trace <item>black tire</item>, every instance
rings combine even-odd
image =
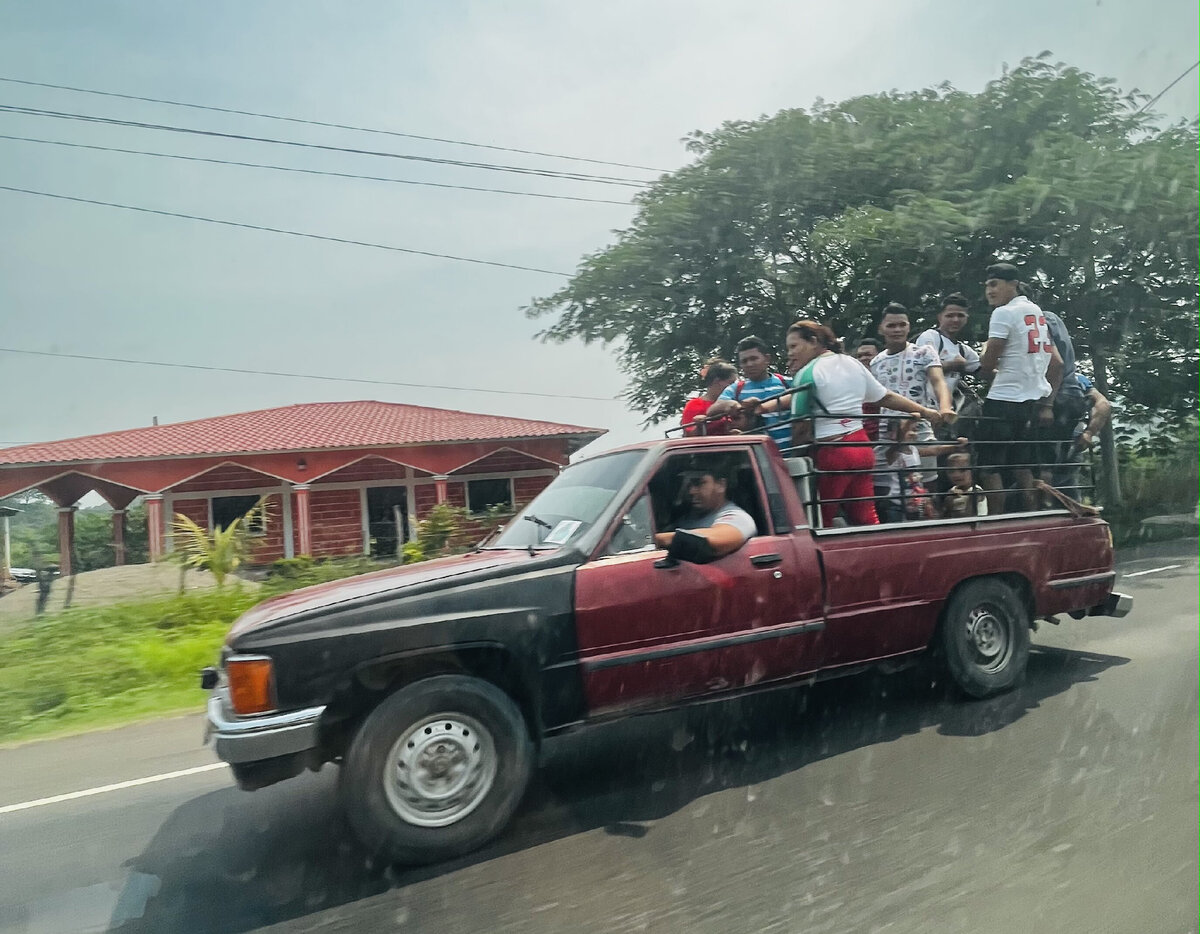
[[[969,582],[956,591],[946,607],[940,630],[941,647],[946,667],[954,683],[966,694],[975,698],[984,698],[1012,689],[1024,678],[1030,647],[1030,618],[1023,600],[1010,585],[996,578],[983,578]]]
[[[467,676],[441,675],[410,684],[388,697],[369,715],[350,746],[341,769],[340,789],[344,810],[355,833],[371,852],[405,864],[422,864],[449,859],[477,849],[504,828],[522,798],[532,770],[534,752],[525,721],[513,700],[491,683]]]

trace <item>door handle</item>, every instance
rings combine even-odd
[[[757,567],[768,567],[776,565],[782,562],[782,555],[774,553],[755,555],[750,558],[751,564]]]

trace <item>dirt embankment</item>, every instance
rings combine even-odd
[[[179,593],[181,583],[181,570],[176,564],[145,564],[101,569],[75,575],[71,606],[92,606]],[[0,599],[0,628],[34,618],[38,593],[37,584],[27,584]],[[54,580],[45,612],[54,613],[64,609],[71,582],[67,577]],[[186,592],[217,587],[212,573],[188,569],[182,580]],[[240,581],[242,587],[257,587],[254,582]]]

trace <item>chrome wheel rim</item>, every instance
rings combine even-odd
[[[1001,670],[1008,664],[1013,650],[1012,623],[1002,611],[998,611],[988,605],[982,605],[972,610],[968,616],[966,630],[968,648],[972,655],[972,662],[984,671],[993,672]]]
[[[384,768],[384,788],[390,805],[402,819],[417,826],[440,827],[452,824],[466,817],[481,803],[493,784],[497,763],[494,742],[490,733],[475,719],[459,713],[448,713],[423,718],[405,732],[389,751]]]

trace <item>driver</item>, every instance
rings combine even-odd
[[[757,533],[756,523],[750,514],[728,499],[729,469],[724,464],[714,463],[683,471],[680,477],[691,503],[691,512],[676,524],[676,528],[690,530],[707,539],[718,557],[732,553],[742,546],[748,538]],[[668,548],[674,538],[675,532],[665,532],[654,535],[656,544],[661,548]]]

